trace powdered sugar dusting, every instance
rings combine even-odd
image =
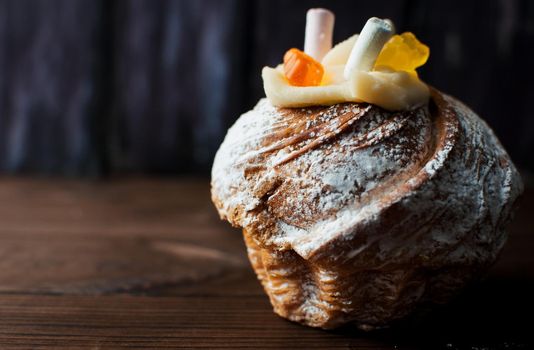
[[[287,142],[296,138],[294,134],[271,137],[275,133],[285,132],[287,117],[266,100],[261,100],[254,110],[243,115],[230,130],[216,157],[212,175],[214,197],[221,199],[220,214],[238,226],[253,225],[258,216],[254,210],[264,204],[262,219],[267,216],[285,225],[272,225],[280,228],[269,233],[273,243],[285,240],[283,247],[295,247],[288,227],[293,226],[307,231],[307,246],[312,246],[310,238],[315,237],[317,244],[328,239],[328,234],[320,228],[331,220],[340,221],[336,213],[349,204],[356,208],[370,199],[369,194],[378,187],[392,186],[407,179],[417,169],[417,162],[423,158],[428,149],[427,141],[430,137],[431,127],[426,107],[405,113],[392,113],[376,108],[362,107],[356,104],[348,104],[331,107],[318,113],[309,109],[299,110],[305,118],[315,112],[315,119],[304,119],[304,130],[299,126],[302,136],[295,142]],[[344,136],[337,137],[335,141],[319,144],[294,158],[289,164],[285,165],[280,160],[318,140],[326,134],[317,126],[326,125],[327,132],[335,132],[345,123]],[[338,116],[346,116],[344,123],[338,121]],[[233,222],[232,217],[240,219]]]
[[[522,190],[522,182],[510,159],[489,127],[469,109],[453,98],[434,91],[433,106],[395,113],[360,104],[343,104],[321,108],[278,110],[262,99],[252,111],[243,115],[230,130],[216,157],[212,172],[212,196],[221,216],[236,226],[243,227],[252,263],[270,297],[276,312],[290,319],[313,326],[330,327],[354,320],[362,328],[368,329],[403,316],[419,302],[444,300],[467,283],[477,271],[482,271],[495,260],[506,239],[505,229],[515,202]]]

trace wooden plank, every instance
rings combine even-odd
[[[194,285],[200,293],[204,282],[209,285],[227,277],[238,281],[252,276],[240,233],[220,222],[209,200],[209,191],[204,182],[192,181],[175,181],[155,182],[134,180],[108,183],[93,183],[4,180],[0,186],[0,201],[11,204],[0,211],[0,241],[0,292],[99,294],[121,291],[138,292],[155,292],[161,287]]]
[[[114,146],[113,163],[116,169],[121,170],[152,172],[184,172],[194,169],[208,170],[214,154],[226,132],[229,123],[241,110],[241,97],[246,87],[241,84],[244,35],[243,25],[245,16],[246,2],[237,0],[161,1],[156,2],[144,0],[126,1],[117,1],[116,11],[115,90],[115,109],[118,120],[111,142]]]
[[[534,40],[534,31],[528,29],[534,14],[534,5],[528,0],[500,1],[496,0],[481,2],[456,0],[437,2],[418,0],[411,2],[405,28],[412,31],[431,47],[430,61],[420,69],[420,76],[428,83],[466,103],[492,126],[503,144],[519,167],[532,171],[534,164],[530,159],[534,149],[534,138],[530,137],[534,132],[534,123],[531,118],[523,118],[529,114],[534,91],[531,83],[534,78],[534,71],[523,68],[534,60],[534,52],[532,44]]]
[[[212,158],[228,127],[241,113],[250,108],[264,95],[260,69],[265,65],[277,65],[288,47],[302,47],[306,10],[311,6],[325,6],[337,13],[335,40],[339,41],[359,30],[369,16],[389,17],[395,21],[399,31],[411,30],[432,48],[430,60],[420,71],[423,80],[464,101],[489,122],[519,166],[533,172],[534,164],[531,160],[534,149],[534,119],[529,117],[534,93],[532,86],[534,71],[528,68],[534,59],[532,22],[534,7],[530,0],[452,1],[436,3],[418,0],[356,2],[351,0],[325,1],[237,0],[155,1],[143,0],[91,1],[87,0],[21,1],[0,0],[0,171],[32,173],[93,174],[129,171],[152,173],[208,172]]]
[[[100,4],[90,0],[27,1],[11,1],[1,0],[0,5],[0,113],[0,171],[80,174],[94,174],[100,172],[101,158],[97,151],[99,138],[94,112],[98,112],[102,89],[100,57],[101,49]]]
[[[352,344],[361,349],[382,349],[382,341],[362,338],[351,342],[341,335],[301,327],[272,315],[268,302],[265,298],[253,297],[222,298],[188,297],[157,298],[138,296],[78,297],[26,296],[3,296],[0,300],[1,317],[0,328],[0,347],[23,345],[27,347],[48,347],[61,348],[65,347],[104,348],[129,347],[146,348],[238,348],[242,347],[253,348],[322,348],[326,344],[332,348],[346,348]]]
[[[134,347],[153,348],[183,347],[236,348],[340,348],[363,349],[449,349],[494,348],[527,349],[532,342],[530,329],[531,325],[523,321],[534,311],[531,295],[534,291],[534,286],[502,280],[495,283],[486,283],[483,289],[478,288],[462,299],[435,313],[430,317],[391,329],[370,333],[365,333],[349,328],[332,331],[324,331],[300,326],[282,319],[273,314],[267,299],[261,296],[189,296],[155,297],[122,295],[96,296],[1,295],[0,300],[0,347],[5,348],[17,345],[33,348],[39,346],[51,348],[73,347],[96,348]]]
[[[99,182],[16,179],[0,179],[0,318],[0,348],[118,348],[123,347],[156,348],[202,347],[217,348],[299,348],[406,349],[470,349],[474,347],[494,349],[528,349],[532,342],[530,323],[524,321],[534,313],[534,254],[534,240],[531,214],[534,209],[534,190],[528,190],[511,229],[511,237],[500,259],[483,283],[475,285],[454,302],[421,319],[410,320],[391,329],[372,333],[362,333],[349,327],[329,332],[299,326],[276,316],[249,266],[240,233],[219,220],[210,202],[208,181],[204,179],[156,180],[132,178]]]
[[[44,231],[66,231],[70,234],[113,235],[172,237],[178,231],[185,235],[184,230],[195,228],[198,234],[222,231],[236,233],[227,225],[222,225],[210,200],[210,193],[207,178],[197,179],[190,178],[159,180],[126,179],[99,181],[59,180],[7,178],[0,179],[0,202],[11,204],[3,207],[0,213],[1,226],[0,231],[27,231],[31,233],[37,230]],[[239,235],[233,234],[229,237],[240,240]]]

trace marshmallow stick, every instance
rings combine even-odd
[[[372,70],[377,59],[385,43],[393,36],[394,32],[393,24],[389,19],[384,20],[374,17],[372,17],[367,21],[360,34],[351,52],[344,70],[344,75],[345,79],[349,79],[352,73],[357,70],[364,71],[368,71]]]
[[[325,55],[332,47],[332,40],[335,17],[333,13],[327,9],[317,8],[308,10],[306,17],[304,52],[316,60],[320,62]]]
[[[390,26],[393,33],[394,34],[396,33],[396,29],[394,24],[392,20],[388,18],[384,19],[384,21]]]

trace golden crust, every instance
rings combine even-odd
[[[271,300],[276,314],[313,327],[332,328],[351,321],[364,330],[381,327],[412,312],[426,302],[444,302],[494,262],[506,239],[505,227],[522,186],[520,178],[510,159],[488,126],[461,103],[437,91],[433,91],[431,105],[411,111],[388,112],[376,107],[354,103],[303,109],[276,109],[263,100],[253,111],[242,116],[228,134],[215,159],[212,175],[212,198],[222,218],[242,228],[252,265]]]

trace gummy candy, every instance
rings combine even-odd
[[[286,77],[291,85],[300,86],[316,86],[320,84],[324,73],[324,68],[320,63],[300,50],[293,48],[284,53],[284,72]]]
[[[397,71],[406,71],[416,75],[415,69],[425,64],[429,56],[430,51],[428,47],[420,42],[412,32],[406,32],[399,35],[395,35],[385,44],[378,57],[374,67],[385,66]]]

